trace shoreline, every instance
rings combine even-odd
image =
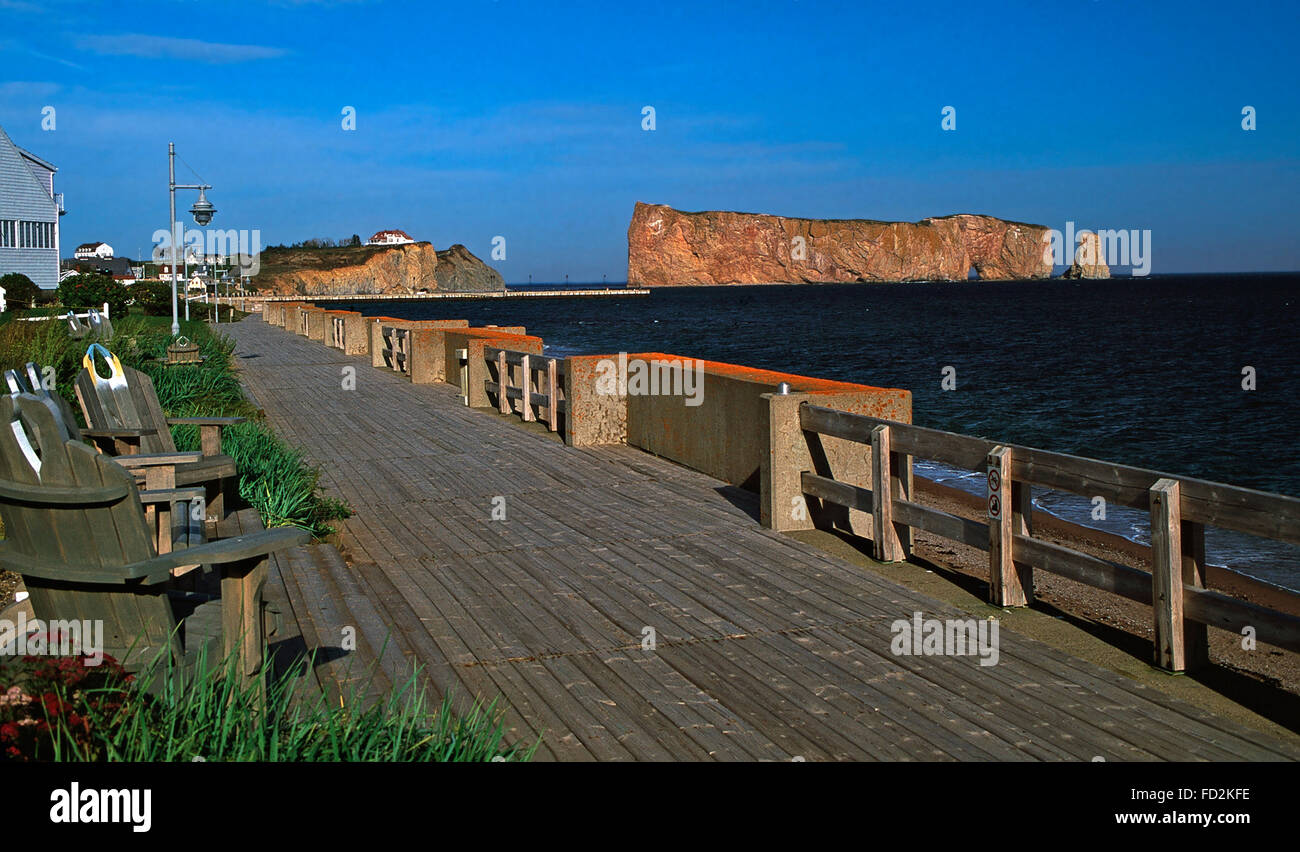
[[[1152,632],[1150,607],[1112,593],[1037,569],[1034,573],[1035,606],[1047,606],[1077,618],[1150,642]],[[1208,630],[1212,662],[1300,696],[1300,655],[1260,643],[1254,651],[1242,648],[1241,635],[1213,627]],[[1033,516],[1033,533],[1037,537],[1107,560],[1150,570],[1148,549],[1119,535],[1068,522],[1036,507]],[[1300,617],[1300,596],[1273,585],[1217,566],[1206,566],[1207,587],[1252,603]],[[918,530],[914,533],[915,557],[986,584],[989,570],[986,552]],[[915,500],[927,506],[972,520],[986,521],[987,509],[983,498],[915,475]]]
[[[1035,507],[1033,518],[1033,531],[1103,548],[1123,558],[1111,560],[1146,565],[1149,548],[1123,536],[1063,519],[1043,509]],[[1300,617],[1300,593],[1292,592],[1280,586],[1222,566],[1206,564],[1206,586],[1253,603]],[[937,500],[959,503],[968,511],[982,516],[986,513],[985,500],[968,492],[916,475],[914,479],[918,494],[926,494]]]

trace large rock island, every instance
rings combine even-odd
[[[328,296],[359,294],[413,294],[438,291],[465,292],[492,292],[506,289],[501,275],[459,244],[440,252],[427,242],[392,246],[367,246],[324,248],[267,248],[260,255],[261,270],[250,282],[259,292],[270,295]]]
[[[990,217],[964,214],[924,219],[915,223],[868,220],[817,220],[721,211],[687,213],[665,206],[637,202],[628,232],[628,286],[652,286],[945,280],[967,280],[972,267],[982,279],[1027,279],[1051,277],[1053,264],[1048,228]]]

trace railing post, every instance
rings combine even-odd
[[[1201,524],[1184,524],[1181,519],[1181,490],[1177,480],[1161,478],[1149,490],[1152,538],[1152,595],[1155,661],[1161,668],[1176,672],[1193,670],[1208,663],[1208,637],[1205,625],[1184,618],[1184,585],[1204,586],[1204,530]]]
[[[912,463],[912,456],[895,452],[891,454],[892,494],[894,500],[911,501],[914,487]],[[895,524],[894,528],[900,545],[900,560],[907,560],[912,556],[913,538],[911,527],[905,524]]]
[[[558,428],[558,401],[557,362],[555,358],[548,358],[547,363],[547,392],[549,396],[548,427],[549,431],[556,432]]]
[[[1182,578],[1184,586],[1206,587],[1205,529],[1203,524],[1184,520],[1181,524]],[[1183,633],[1186,670],[1194,671],[1209,664],[1208,639],[1208,627],[1197,621],[1185,620]]]
[[[456,349],[454,354],[457,359],[462,403],[468,406],[469,402],[468,353],[468,349]]]
[[[511,413],[511,407],[508,396],[508,366],[506,350],[498,350],[497,358],[498,378],[498,408],[500,413],[505,414]]]
[[[990,602],[998,606],[1026,606],[1032,597],[1032,576],[1022,577],[1014,561],[1014,534],[1019,531],[1014,504],[1012,474],[1012,451],[1009,447],[997,446],[987,457],[988,514],[990,575]]]
[[[529,422],[534,420],[531,404],[531,371],[530,358],[529,354],[522,354],[521,359],[521,416],[524,422]]]
[[[890,431],[888,426],[876,425],[872,431],[872,516],[875,557],[878,561],[893,562],[903,560],[902,547],[892,520],[893,480],[891,473],[891,450]]]

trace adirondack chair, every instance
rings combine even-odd
[[[92,334],[97,335],[101,340],[106,341],[112,338],[114,331],[112,324],[107,316],[101,316],[98,310],[92,308],[88,310],[88,323],[91,330]]]
[[[80,440],[93,437],[110,438],[117,434],[116,430],[83,430],[78,427],[74,411],[63,397],[50,391],[41,377],[48,372],[33,362],[27,362],[23,375],[13,369],[4,371],[4,378],[11,394],[29,394],[38,398],[50,410],[57,428],[64,440]],[[161,554],[200,543],[205,539],[204,523],[195,521],[194,505],[178,498],[172,505],[149,505],[144,508],[150,525],[158,533],[155,545]],[[177,465],[194,464],[202,460],[201,452],[143,454],[117,457],[113,460],[136,476],[137,485],[152,489],[170,489],[176,486],[175,469]],[[198,498],[190,498],[197,505],[206,501],[206,495],[201,493]],[[197,517],[207,517],[206,505]]]
[[[167,418],[162,411],[151,378],[146,374],[123,366],[117,357],[99,343],[89,345],[74,389],[89,428],[85,432],[103,451],[120,456],[176,453],[170,425],[187,424],[199,427],[202,458],[198,461],[175,466],[175,481],[178,486],[204,484],[209,490],[208,506],[211,520],[220,520],[225,513],[224,483],[235,476],[235,465],[230,457],[221,453],[221,428],[246,421],[242,417],[209,417]],[[103,378],[97,370],[95,358],[98,354],[110,367],[110,377]],[[108,434],[102,440],[98,433]]]
[[[132,476],[111,459],[76,441],[65,441],[49,409],[34,395],[20,394],[0,398],[0,510],[6,537],[0,544],[0,567],[23,576],[36,617],[44,621],[102,621],[105,651],[134,672],[170,661],[173,675],[192,677],[201,655],[215,664],[234,654],[242,676],[251,682],[260,670],[263,656],[263,591],[269,554],[307,542],[309,534],[297,529],[279,528],[208,543],[173,554],[157,554],[145,523],[142,502],[172,500],[172,494],[137,490]],[[220,599],[167,592],[172,569],[191,560],[220,568]]]
[[[90,333],[90,329],[89,325],[83,324],[76,315],[74,311],[71,310],[66,314],[65,319],[68,324],[69,334],[72,339],[79,340],[84,338]]]

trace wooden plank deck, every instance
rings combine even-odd
[[[327,489],[349,501],[357,514],[342,525],[350,566],[336,560],[282,560],[280,574],[306,644],[334,650],[318,657],[317,677],[333,691],[364,682],[364,670],[376,671],[373,690],[398,681],[418,662],[436,694],[504,699],[512,739],[543,739],[538,757],[558,759],[897,760],[1271,760],[1300,758],[1296,746],[1217,716],[1002,628],[998,665],[980,667],[976,657],[894,656],[890,624],[920,611],[928,618],[968,618],[966,614],[757,525],[757,499],[706,476],[623,446],[577,450],[459,402],[458,389],[419,384],[251,317],[221,330],[236,340],[235,358],[246,386],[278,431],[322,466]],[[357,652],[338,655],[344,627],[356,628]],[[491,520],[495,497],[505,498],[506,520]],[[642,650],[643,629],[654,628],[656,648]],[[355,368],[355,390],[342,389],[347,367]]]

